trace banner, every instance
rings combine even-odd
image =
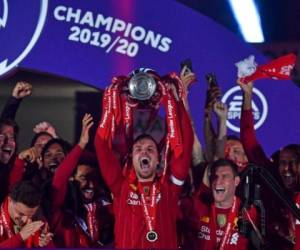
[[[262,64],[269,61],[254,48],[223,27],[207,17],[175,1],[169,0],[160,1],[140,0],[92,0],[78,1],[56,0],[0,0],[0,77],[8,74],[18,67],[73,79],[98,88],[103,88],[109,84],[112,77],[119,75],[126,75],[134,69],[141,67],[152,68],[162,75],[174,71],[179,72],[180,61],[186,58],[191,58],[193,63],[193,69],[197,75],[199,83],[193,85],[190,92],[191,110],[197,129],[198,135],[202,138],[203,109],[206,87],[204,75],[209,72],[215,73],[225,96],[225,100],[229,107],[229,117],[228,122],[229,134],[238,133],[242,96],[240,91],[236,86],[236,68],[234,64],[250,55],[254,55],[258,64]],[[300,89],[291,81],[260,80],[255,85],[255,94],[253,106],[257,132],[257,136],[268,154],[288,143],[300,143],[300,130],[295,128],[300,122],[298,111],[300,107]]]

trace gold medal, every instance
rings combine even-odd
[[[158,236],[156,232],[152,230],[148,232],[147,231],[146,238],[149,242],[155,242],[158,238]]]
[[[221,227],[225,226],[227,222],[227,218],[226,214],[218,214],[217,217],[217,223],[219,227]]]

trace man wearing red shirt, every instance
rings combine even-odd
[[[97,160],[93,161],[93,157],[85,152],[87,156],[84,157],[84,150],[89,140],[89,131],[93,124],[93,120],[91,114],[85,114],[82,120],[82,130],[79,142],[65,158],[56,170],[52,182],[52,212],[50,222],[55,234],[54,242],[58,247],[77,248],[85,248],[89,247],[98,248],[109,243],[112,237],[107,236],[113,226],[113,221],[108,211],[110,203],[101,197],[100,189],[99,174],[97,167]],[[69,189],[69,193],[72,198],[68,197],[67,189]]]
[[[0,248],[21,248],[25,247],[29,248],[34,247],[52,247],[53,245],[52,240],[51,242],[52,235],[48,230],[48,225],[42,218],[40,214],[41,192],[28,181],[24,181],[15,185],[10,194],[1,205],[0,212]]]
[[[236,187],[237,187],[240,181],[238,174],[238,167],[231,161],[225,159],[221,159],[214,162],[211,167],[210,184],[211,182],[212,201],[209,202],[210,190],[202,183],[199,190],[194,196],[192,200],[184,200],[182,206],[182,210],[187,228],[187,234],[184,245],[189,248],[207,250],[220,250],[247,249],[248,241],[238,230],[238,221],[240,217],[253,223],[256,213],[254,208],[248,209],[241,209],[241,203],[238,197],[235,196]]]
[[[176,230],[176,221],[178,213],[178,200],[182,185],[187,175],[190,164],[193,141],[193,133],[190,121],[183,104],[182,101],[177,99],[176,103],[171,107],[175,109],[174,116],[174,123],[178,123],[181,134],[183,149],[182,153],[176,157],[173,150],[168,158],[169,167],[166,175],[160,177],[158,173],[158,167],[160,163],[160,155],[157,143],[151,136],[147,135],[139,136],[135,141],[132,148],[128,174],[122,174],[121,164],[111,149],[107,140],[101,136],[102,132],[105,128],[103,126],[99,126],[96,134],[95,143],[97,155],[102,175],[113,195],[113,202],[115,218],[115,244],[116,248],[160,248],[173,249],[178,248]]]

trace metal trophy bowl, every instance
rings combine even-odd
[[[128,86],[130,94],[131,97],[140,101],[142,101],[149,100],[154,94],[155,93],[157,84],[153,77],[152,77],[148,74],[144,72],[138,72],[137,74],[133,75],[133,76],[129,81]]]

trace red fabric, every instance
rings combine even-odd
[[[293,249],[294,250],[300,250],[300,222],[299,220],[295,220],[295,231],[296,243]],[[299,209],[300,209],[300,193],[298,193],[295,199],[296,204]]]
[[[160,194],[157,198],[157,225],[155,229],[158,235],[158,241],[151,243],[146,240],[146,236],[147,230],[139,195],[138,192],[133,190],[130,186],[129,182],[122,173],[121,165],[115,155],[109,148],[107,142],[100,136],[102,128],[99,126],[96,134],[95,145],[100,168],[103,177],[113,194],[114,200],[115,228],[115,244],[116,248],[160,248],[173,249],[177,248],[176,221],[178,214],[178,195],[181,189],[180,187],[172,183],[166,179],[161,185],[160,190]],[[170,173],[178,179],[183,180],[186,178],[190,164],[193,141],[193,133],[189,118],[182,104],[180,102],[179,115],[175,118],[180,119],[180,127],[182,131],[183,145],[185,145],[183,153],[179,158],[174,159],[172,154]]]
[[[211,242],[211,223],[211,212],[210,210],[211,206],[209,202],[203,198],[202,193],[206,196],[209,192],[207,188],[202,185],[196,195],[191,199],[187,199],[183,200],[181,206],[186,226],[185,227],[184,247],[190,249],[215,250],[213,242]],[[229,236],[229,242],[225,246],[225,250],[242,250],[247,249],[248,241],[245,237],[241,235],[238,231],[237,223],[239,214],[237,214],[234,220],[234,226]],[[226,224],[222,227],[217,226],[216,231],[217,239],[219,243],[226,227]],[[216,215],[221,214],[227,216],[231,209],[232,208],[226,209],[216,208]],[[248,212],[251,218],[255,224],[257,214],[255,209],[251,208]],[[240,206],[240,201],[238,198],[238,206]]]
[[[58,247],[76,248],[87,247],[95,247],[96,243],[90,241],[86,234],[85,234],[74,220],[73,215],[66,213],[63,209],[64,202],[67,191],[67,184],[70,177],[72,173],[76,167],[79,159],[83,151],[79,145],[76,145],[72,150],[66,157],[59,166],[56,171],[52,183],[52,207],[51,226],[54,232],[55,236],[54,240]],[[97,202],[96,214],[99,215],[104,213],[103,205],[99,202]],[[98,222],[101,228],[100,220],[97,215]]]
[[[9,176],[9,190],[18,182],[22,180],[23,174],[24,173],[25,161],[20,159],[21,158],[16,157],[13,168],[11,170]]]
[[[8,211],[8,199],[7,197],[1,205],[2,209],[3,207],[4,214],[0,214],[0,248],[22,248],[26,247],[29,248],[34,247],[38,247],[40,234],[40,231],[37,231],[34,235],[30,237],[24,242],[22,238],[21,237],[20,233],[15,234],[13,227],[13,222],[10,217]],[[6,229],[5,224],[2,218],[4,215],[7,220],[8,226],[13,235],[12,237],[9,237],[9,234]],[[50,248],[54,247],[54,245],[52,241],[50,241],[46,247]],[[44,223],[48,223],[44,220],[43,219]]]
[[[240,138],[249,161],[261,166],[268,166],[272,165],[271,161],[269,160],[259,142],[257,141],[254,126],[254,122],[253,117],[252,110],[242,110],[241,120],[240,131]]]
[[[259,79],[265,78],[269,78],[286,80],[290,78],[290,76],[291,72],[295,65],[296,59],[296,55],[292,54],[288,54],[288,55],[283,56],[276,59],[266,64],[258,66],[255,72],[251,75],[240,79],[241,82],[246,83]]]
[[[67,184],[69,179],[76,167],[80,157],[83,151],[79,145],[77,144],[71,151],[64,159],[60,164],[56,171],[52,180],[52,210],[55,211],[61,208],[64,203],[65,198],[67,191]]]

